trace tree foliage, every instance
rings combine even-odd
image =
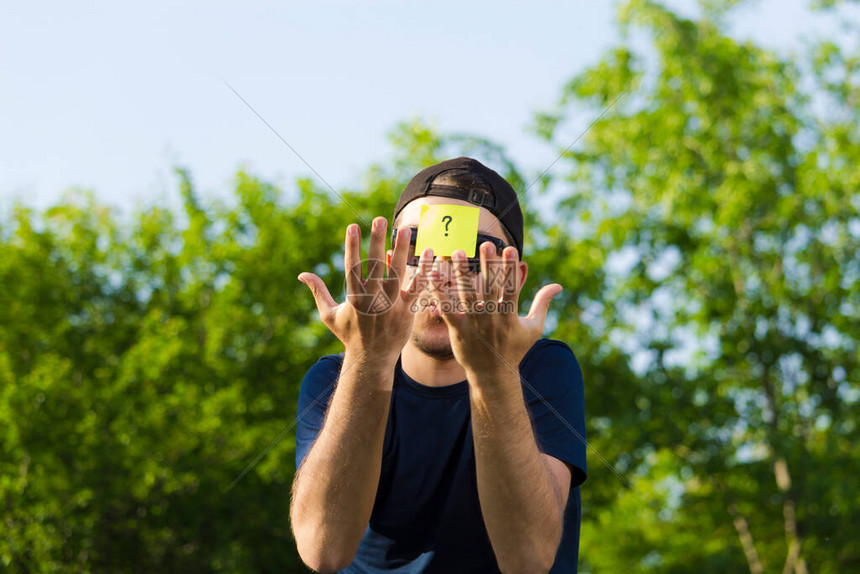
[[[850,525],[857,521],[857,490],[846,486],[858,472],[857,423],[860,323],[860,134],[858,58],[829,41],[813,45],[811,54],[781,55],[729,37],[714,19],[688,20],[655,2],[635,0],[622,5],[620,20],[628,39],[641,32],[650,39],[649,52],[625,41],[567,84],[559,109],[542,116],[538,128],[551,142],[562,121],[584,107],[600,112],[628,88],[627,95],[588,132],[583,146],[565,154],[565,191],[555,237],[573,256],[569,270],[553,270],[564,285],[580,276],[598,281],[593,293],[583,292],[559,312],[569,317],[590,308],[597,338],[632,355],[634,376],[586,375],[592,442],[633,485],[626,491],[598,466],[586,490],[583,562],[590,571],[730,571],[843,572],[860,564]],[[576,256],[576,250],[600,253],[596,257]]]
[[[180,168],[176,172],[182,212],[151,205],[126,218],[95,202],[89,193],[74,192],[41,214],[18,204],[0,223],[0,488],[0,566],[11,571],[57,572],[100,571],[283,571],[284,565],[302,571],[286,521],[293,464],[296,397],[302,376],[319,355],[338,351],[337,342],[318,320],[313,301],[296,275],[312,269],[331,285],[335,297],[342,282],[343,233],[349,222],[369,223],[376,214],[390,214],[401,188],[420,167],[455,153],[470,153],[509,168],[505,175],[516,183],[522,179],[499,147],[476,137],[439,138],[427,125],[413,122],[400,125],[391,135],[397,152],[387,166],[371,166],[362,185],[335,193],[301,179],[291,195],[244,172],[237,173],[232,201],[204,203],[196,194],[189,174]]]

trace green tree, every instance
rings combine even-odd
[[[589,329],[601,344],[579,354],[585,371],[588,425],[592,443],[633,486],[630,490],[592,459],[590,480],[584,488],[583,571],[724,572],[728,571],[845,572],[860,566],[852,525],[858,521],[858,401],[860,320],[860,114],[860,55],[829,41],[812,45],[810,53],[781,55],[727,35],[723,21],[729,3],[708,2],[701,20],[686,19],[656,1],[632,0],[620,6],[621,43],[566,85],[559,108],[538,117],[537,131],[564,149],[558,134],[568,118],[585,109],[596,115],[629,90],[587,134],[581,146],[564,154],[564,176],[555,184],[564,191],[546,258],[557,252],[567,259],[549,269],[562,284],[580,286],[557,313],[575,320],[560,323],[556,333],[580,349],[578,330]],[[619,366],[618,354],[631,356],[631,373]]]
[[[310,365],[321,342],[293,270],[329,261],[335,242],[333,224],[313,214],[330,202],[328,196],[306,184],[290,206],[281,205],[278,190],[240,172],[236,180],[236,205],[201,208],[186,173],[179,171],[185,213],[178,214],[151,206],[120,225],[115,215],[80,193],[39,215],[20,207],[3,224],[0,270],[3,315],[0,319],[0,410],[2,420],[0,562],[13,571],[272,571],[296,559],[287,525],[285,493],[291,478],[291,439],[284,440],[227,495],[224,491],[261,449],[288,425],[295,403],[297,373]],[[320,231],[320,240],[297,249],[298,238]]]
[[[303,374],[320,355],[340,351],[339,344],[318,320],[313,301],[296,275],[312,269],[331,285],[335,297],[342,282],[343,233],[348,222],[367,223],[377,214],[389,215],[405,182],[421,167],[456,153],[472,153],[504,166],[511,181],[522,180],[500,147],[469,135],[442,138],[417,120],[398,126],[390,136],[396,153],[383,165],[372,165],[356,188],[334,192],[302,179],[289,194],[240,170],[232,199],[226,202],[201,202],[186,171],[177,170],[181,212],[150,205],[126,217],[96,203],[88,193],[72,192],[58,205],[39,213],[19,205],[0,218],[0,510],[0,568],[15,572],[144,571],[211,572],[303,571],[286,521],[293,464],[296,397]]]

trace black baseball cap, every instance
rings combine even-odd
[[[513,241],[521,259],[523,249],[524,233],[522,212],[517,195],[510,183],[496,172],[475,159],[466,157],[458,157],[425,168],[411,179],[401,194],[394,212],[394,220],[405,206],[414,199],[431,195],[460,199],[477,206],[486,208],[497,217]],[[468,174],[481,183],[473,187],[464,187],[434,183],[437,178],[444,174]]]

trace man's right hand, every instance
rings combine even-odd
[[[394,365],[411,332],[413,316],[409,306],[417,296],[421,281],[414,280],[403,290],[407,269],[406,264],[410,247],[410,230],[406,228],[399,229],[386,279],[382,276],[385,269],[385,244],[387,221],[382,216],[373,219],[366,278],[362,274],[361,243],[360,227],[351,223],[346,230],[345,249],[346,301],[340,304],[334,300],[325,284],[317,275],[305,271],[297,277],[311,289],[322,321],[343,344],[348,356],[358,357],[372,352],[372,357]],[[433,260],[432,250],[427,249],[421,256],[419,270],[429,270]]]

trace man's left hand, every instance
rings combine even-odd
[[[469,272],[465,251],[459,250],[452,253],[452,259],[456,296],[439,288],[445,283],[431,273],[430,280],[431,293],[439,302],[440,313],[448,325],[451,345],[456,360],[469,373],[497,372],[502,369],[518,371],[519,362],[542,334],[549,305],[552,299],[563,290],[560,284],[550,284],[542,287],[535,296],[528,313],[524,318],[518,315],[518,298],[522,287],[517,270],[519,262],[516,248],[509,246],[498,256],[494,245],[487,242],[480,246],[481,274],[476,286]]]

